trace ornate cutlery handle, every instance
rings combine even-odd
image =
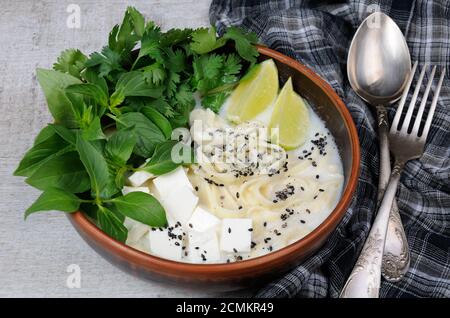
[[[393,170],[385,193],[375,220],[355,266],[342,291],[340,297],[343,298],[377,298],[379,294],[381,275],[381,266],[390,212],[400,177],[400,173],[404,165],[402,162],[396,162]]]
[[[408,270],[410,262],[410,256],[409,249],[404,230],[398,210],[395,198],[389,216],[387,235],[382,264],[382,275],[386,280],[395,282],[400,280]],[[386,109],[382,104],[377,107],[378,126],[380,155],[380,169],[378,189],[378,207],[382,198],[389,180],[390,170],[389,144],[387,135],[388,133],[388,126],[387,113]]]

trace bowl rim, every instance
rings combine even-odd
[[[166,274],[175,273],[191,274],[195,276],[208,274],[210,275],[219,274],[223,276],[232,276],[237,273],[243,274],[245,272],[251,273],[262,266],[266,267],[281,262],[287,257],[304,250],[308,250],[308,246],[314,246],[324,233],[334,229],[341,220],[351,202],[357,185],[360,168],[360,148],[358,134],[350,113],[341,99],[327,82],[305,65],[281,53],[263,46],[257,45],[260,54],[276,60],[306,75],[318,85],[322,90],[334,103],[344,120],[345,127],[350,136],[352,157],[351,170],[347,185],[337,205],[327,218],[311,232],[301,239],[285,247],[270,253],[257,257],[237,262],[212,264],[184,263],[158,257],[135,249],[110,237],[87,218],[80,210],[68,215],[71,221],[76,224],[81,231],[95,241],[115,254],[143,267],[151,267],[152,271]]]

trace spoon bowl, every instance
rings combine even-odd
[[[357,94],[367,102],[372,105],[384,105],[392,103],[399,99],[404,89],[411,70],[411,62],[408,47],[402,32],[391,18],[382,12],[377,12],[372,14],[364,20],[356,32],[349,50],[347,65],[347,71],[350,84]]]

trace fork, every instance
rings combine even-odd
[[[436,66],[433,67],[411,130],[410,128],[411,120],[416,106],[416,102],[428,64],[425,64],[419,76],[417,84],[413,94],[404,119],[402,123],[400,121],[409,90],[417,67],[417,62],[415,62],[389,132],[390,149],[395,159],[395,163],[377,215],[361,253],[340,295],[341,299],[354,297],[363,298],[378,298],[381,279],[381,267],[389,215],[403,168],[408,161],[419,158],[423,155],[425,143],[428,135],[445,74],[445,69],[442,70],[421,135],[419,132],[430,89],[436,72]]]

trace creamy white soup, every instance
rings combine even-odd
[[[196,145],[197,163],[188,167],[180,167],[164,176],[154,177],[144,172],[137,172],[128,178],[130,185],[123,189],[124,194],[133,191],[142,191],[153,194],[165,208],[169,225],[165,228],[152,228],[127,218],[125,224],[129,231],[127,245],[147,253],[172,260],[193,263],[228,263],[257,257],[283,248],[301,239],[323,222],[334,209],[341,196],[344,181],[342,163],[332,135],[312,108],[308,106],[310,123],[308,135],[304,144],[296,149],[288,151],[269,141],[267,126],[273,106],[269,108],[253,120],[235,126],[225,120],[226,102],[219,115],[198,106],[190,114],[190,141]]]

